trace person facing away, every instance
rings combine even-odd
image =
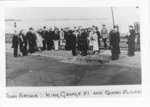
[[[17,34],[17,32],[16,30],[12,38],[12,43],[13,53],[14,57],[17,57],[18,55],[18,50],[19,42],[19,38]]]
[[[115,27],[111,30],[113,31],[110,31],[110,44],[112,56],[112,60],[116,60],[119,59],[120,49],[119,42],[120,44],[120,34],[116,26],[113,26]]]
[[[29,53],[34,53],[35,52],[36,44],[36,36],[33,30],[33,28],[29,28],[29,32],[28,30],[26,37],[27,35],[27,38],[29,46]]]
[[[106,25],[103,25],[101,30],[101,34],[104,45],[105,50],[107,47],[107,41],[108,35],[108,31],[106,27]]]
[[[128,45],[128,56],[134,56],[135,55],[134,51],[135,53],[135,30],[134,30],[132,25],[130,25],[129,28],[128,43],[127,41]]]

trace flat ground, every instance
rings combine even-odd
[[[35,54],[23,57],[14,58],[12,54],[12,50],[8,44],[6,46],[6,86],[71,86],[92,85],[120,85],[137,84],[141,84],[141,77],[140,56],[140,52],[136,52],[136,55],[133,57],[129,57],[126,55],[126,51],[122,52],[119,60],[115,61],[111,61],[106,63],[100,64],[81,64],[77,63],[63,62],[61,58],[71,57],[71,52],[62,51],[54,52],[47,51],[40,53],[39,52]],[[105,55],[110,56],[110,51],[103,51],[100,53]],[[60,56],[56,54],[60,54],[63,56],[59,57],[53,57],[54,53],[58,56]]]

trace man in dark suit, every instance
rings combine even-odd
[[[119,42],[120,44],[120,34],[117,28],[117,26],[114,26],[113,30],[110,32],[110,37],[109,35],[110,39],[110,44],[112,56],[112,60],[116,60],[119,59],[120,49]]]
[[[43,50],[47,49],[48,45],[49,45],[48,42],[48,38],[49,34],[46,28],[46,26],[44,26],[43,29],[42,33],[43,41]]]
[[[128,56],[134,56],[135,54],[134,55],[135,49],[135,37],[136,33],[135,35],[135,30],[134,30],[132,25],[130,25],[129,28],[128,43],[127,41],[128,45]]]
[[[18,50],[19,42],[19,38],[16,31],[15,30],[15,34],[13,36],[12,41],[12,45],[14,57],[17,57],[18,55]]]
[[[71,44],[72,55],[75,56],[77,55],[76,49],[77,43],[77,33],[72,31],[71,29],[70,32],[70,37],[71,41],[70,46]]]
[[[87,41],[88,33],[87,34],[86,29],[83,29],[83,32],[81,34],[81,42],[80,40],[81,44],[81,55],[86,56],[87,55],[88,45],[88,39]]]
[[[53,47],[53,37],[54,33],[51,28],[50,28],[48,32],[47,41],[47,50],[51,50]]]

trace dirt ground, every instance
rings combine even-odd
[[[141,84],[141,71],[139,58],[140,54],[138,53],[137,52],[135,57],[121,57],[120,60],[116,61],[111,61],[108,63],[104,64],[100,64],[92,65],[94,64],[82,65],[70,63],[64,63],[59,61],[58,59],[42,56],[31,55],[23,57],[14,58],[11,53],[7,52],[6,55],[6,86],[67,86],[88,85],[118,85],[137,84]]]

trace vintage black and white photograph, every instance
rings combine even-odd
[[[114,6],[110,7],[105,7],[12,7],[14,8],[9,7],[5,8],[4,12],[5,16],[5,34],[6,68],[6,87],[39,87],[44,86],[48,87],[57,86],[95,86],[138,85],[142,84],[141,74],[141,62],[140,17],[140,6],[120,7]]]

